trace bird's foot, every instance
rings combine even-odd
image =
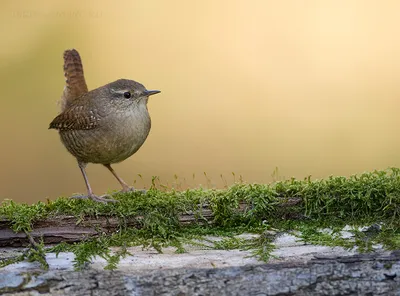
[[[119,201],[114,199],[110,199],[104,198],[109,195],[97,196],[93,194],[88,194],[90,195],[75,195],[71,196],[71,198],[78,199],[90,199],[94,201],[104,203],[113,202],[117,202]]]
[[[114,203],[118,202],[118,200],[105,198],[106,197],[110,195],[106,195],[100,196],[93,195],[90,197],[88,197],[95,201],[105,203],[111,202]]]
[[[133,187],[127,186],[126,187],[122,187],[124,188],[118,193],[136,192],[141,192],[145,194],[148,191],[144,189],[136,189],[132,186]]]

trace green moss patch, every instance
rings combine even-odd
[[[373,245],[378,243],[389,249],[398,249],[400,245],[399,221],[400,209],[400,169],[393,168],[383,171],[376,171],[348,177],[331,177],[320,180],[312,180],[308,178],[302,180],[292,179],[266,184],[247,184],[240,182],[226,189],[192,189],[184,191],[167,191],[164,186],[154,184],[146,194],[139,192],[119,193],[112,196],[120,202],[103,204],[87,200],[60,198],[54,201],[42,202],[30,205],[6,201],[0,206],[0,216],[8,220],[11,228],[16,232],[31,231],[34,227],[36,221],[59,215],[74,215],[80,224],[89,218],[103,217],[118,218],[119,228],[115,233],[102,235],[78,243],[68,244],[62,243],[45,251],[69,251],[75,252],[76,268],[80,268],[94,256],[101,256],[110,262],[108,268],[115,268],[119,259],[127,254],[126,247],[134,246],[152,247],[161,252],[165,246],[174,246],[178,252],[185,252],[184,244],[197,244],[206,236],[220,236],[224,239],[206,246],[221,249],[250,249],[261,259],[267,261],[273,248],[274,235],[270,235],[272,228],[277,232],[293,232],[302,240],[315,244],[352,248],[356,246],[362,251],[373,251]],[[345,239],[339,233],[345,225],[353,226],[353,238]],[[259,234],[258,238],[246,239],[239,239],[234,236],[245,232]],[[195,219],[189,223],[184,223],[179,219],[183,215],[192,215]],[[367,225],[380,225],[375,227],[363,231],[358,228]],[[137,228],[129,227],[127,221],[136,221]],[[112,246],[120,247],[120,251],[114,253],[109,250]],[[205,217],[204,213],[211,210],[212,214]],[[329,227],[329,231],[321,230]],[[10,264],[3,261],[2,265]]]

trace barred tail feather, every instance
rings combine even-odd
[[[61,111],[64,111],[70,104],[73,100],[79,97],[88,92],[88,89],[85,80],[84,75],[83,68],[80,56],[77,50],[73,49],[64,51],[64,73],[66,82],[61,100]]]

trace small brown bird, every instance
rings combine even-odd
[[[79,198],[88,198],[101,202],[115,201],[94,195],[88,180],[85,169],[88,163],[102,164],[111,172],[121,185],[124,191],[133,190],[115,173],[110,164],[121,162],[135,153],[144,143],[150,131],[151,121],[147,107],[148,97],[161,92],[157,90],[148,90],[141,84],[132,80],[121,79],[88,92],[84,77],[82,63],[78,52],[73,49],[64,52],[64,71],[66,79],[66,84],[61,101],[62,111],[50,124],[49,129],[57,129],[63,144],[72,155],[76,157],[87,187],[88,195]]]

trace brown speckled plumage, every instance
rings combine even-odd
[[[83,67],[80,56],[77,50],[73,49],[65,51],[63,56],[64,60],[64,70],[65,82],[66,82],[61,100],[61,110],[64,111],[69,105],[73,100],[88,92],[88,89],[85,80],[83,69]]]
[[[150,131],[151,122],[147,107],[148,97],[160,91],[147,91],[143,85],[132,80],[121,79],[88,92],[84,80],[82,67],[80,61],[79,55],[76,51],[72,56],[75,62],[70,63],[74,67],[69,67],[67,62],[72,60],[65,57],[65,65],[67,81],[63,96],[62,112],[51,121],[49,128],[58,130],[62,142],[67,149],[77,160],[83,174],[88,190],[88,197],[100,201],[107,201],[93,194],[86,176],[85,167],[87,163],[96,163],[105,165],[113,174],[121,184],[124,191],[129,190],[128,185],[115,174],[110,164],[121,162],[132,155],[142,146]],[[69,69],[82,74],[82,76],[70,75]]]

